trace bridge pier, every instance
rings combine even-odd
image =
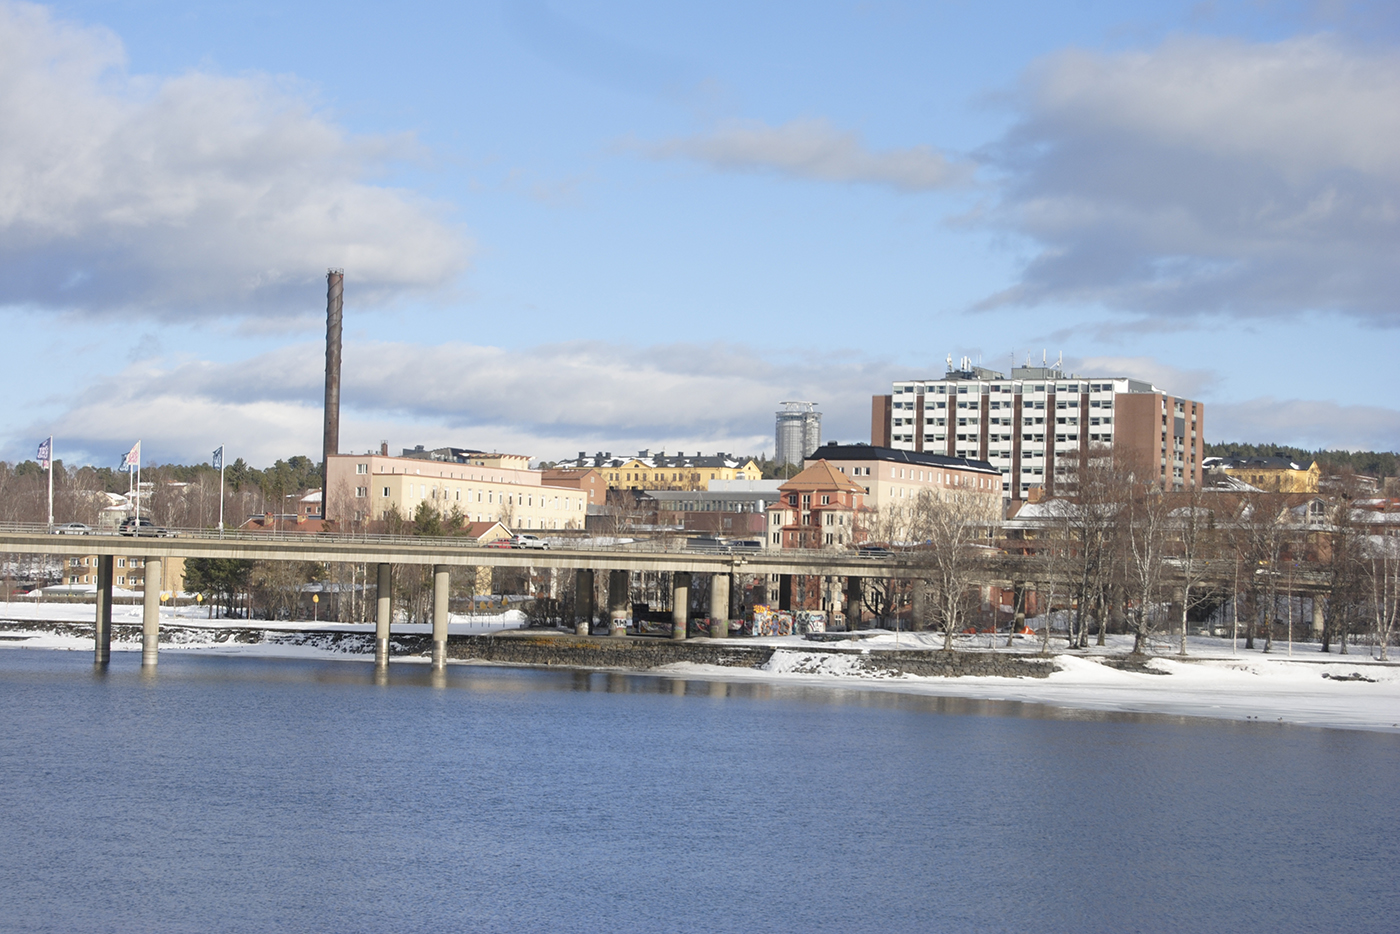
[[[144,561],[143,634],[142,666],[155,666],[158,661],[158,650],[160,607],[160,597],[162,582],[162,559],[158,557],[146,557]]]
[[[609,596],[608,600],[609,632],[610,636],[626,636],[626,621],[630,614],[629,595],[630,574],[625,570],[610,570],[609,575]]]
[[[380,563],[377,568],[377,600],[375,658],[375,666],[386,666],[389,661],[389,646],[392,600],[391,565],[387,563]]]
[[[447,565],[435,565],[433,569],[434,581],[433,589],[432,666],[436,669],[443,669],[446,665],[450,590],[450,571]]]
[[[1006,645],[1009,648],[1014,642],[1015,636],[1025,630],[1026,588],[1024,581],[1012,581],[1013,603],[1013,621]]]
[[[847,578],[846,595],[846,629],[853,632],[859,629],[862,609],[861,577],[851,576]]]
[[[727,638],[729,625],[731,583],[730,574],[717,573],[711,576],[710,602],[709,621],[711,638]]]
[[[923,580],[916,579],[912,582],[911,601],[911,627],[913,631],[920,632],[924,631],[927,608],[926,592]]]
[[[98,555],[95,632],[94,663],[102,667],[110,662],[110,653],[112,618],[112,595],[114,555]]]
[[[793,576],[790,574],[779,574],[778,599],[778,609],[788,611],[792,609]]]
[[[1312,620],[1311,622],[1313,635],[1320,640],[1324,632],[1325,624],[1325,598],[1319,594],[1314,594],[1312,598]]]
[[[585,636],[589,635],[595,608],[595,577],[592,569],[577,569],[575,579],[575,635]]]
[[[671,639],[676,640],[684,640],[687,635],[687,630],[691,576],[690,572],[677,571],[672,573],[673,595],[672,623],[673,629]]]

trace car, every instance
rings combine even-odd
[[[545,540],[533,535],[523,533],[514,535],[510,540],[511,547],[523,549],[547,549],[549,546]]]
[[[174,534],[157,524],[152,520],[146,517],[127,517],[119,527],[119,534],[128,536],[149,537],[170,537]]]
[[[77,522],[70,522],[53,527],[52,534],[69,535],[86,535],[93,534],[93,529],[89,526],[85,524]]]
[[[514,546],[509,538],[494,540],[486,543],[485,547],[489,548],[504,549],[514,548]]]

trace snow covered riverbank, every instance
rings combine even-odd
[[[1316,644],[1295,644],[1291,659],[1281,643],[1269,654],[1234,646],[1229,639],[1192,638],[1187,659],[1165,654],[1152,658],[1144,670],[1119,670],[1103,660],[1126,655],[1131,643],[1126,637],[1110,637],[1106,646],[1068,655],[1060,644],[1053,672],[1046,678],[972,677],[933,677],[905,674],[868,664],[902,651],[926,651],[942,648],[942,637],[926,633],[875,633],[858,640],[822,645],[796,637],[732,640],[735,645],[765,645],[775,648],[772,657],[756,668],[680,663],[648,670],[654,674],[722,681],[753,681],[1035,703],[1065,708],[1166,714],[1400,733],[1400,666],[1372,660],[1365,646],[1349,646],[1350,655],[1322,654]],[[362,658],[354,641],[242,642],[219,639],[219,633],[231,629],[228,621],[201,619],[204,614],[165,610],[161,622],[209,632],[210,636],[162,646],[162,650],[269,656]],[[92,651],[91,636],[54,626],[57,622],[89,620],[84,607],[55,605],[0,607],[0,618],[12,620],[0,627],[0,647]],[[449,629],[454,635],[498,632],[521,624],[516,612],[488,617],[453,616]],[[1039,640],[1020,638],[1008,649],[1002,636],[993,649],[987,636],[959,638],[957,650],[1027,654],[1040,652]],[[372,634],[373,625],[254,622],[259,629],[293,632],[314,628],[321,633]],[[140,623],[140,607],[117,607],[113,619],[120,624]],[[427,635],[430,626],[395,624],[395,635]],[[113,651],[139,651],[139,642],[114,640]],[[1175,650],[1164,643],[1155,647],[1164,653]]]

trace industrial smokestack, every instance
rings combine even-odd
[[[322,491],[322,519],[330,519],[329,457],[338,453],[341,362],[343,294],[343,269],[328,269],[326,358],[324,412]]]

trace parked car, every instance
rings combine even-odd
[[[85,524],[77,522],[70,522],[55,526],[52,530],[52,534],[83,535],[87,535],[92,534],[94,530],[89,526]]]
[[[119,533],[123,535],[143,537],[171,537],[173,533],[157,524],[151,519],[144,517],[139,518],[129,517],[119,525]]]
[[[516,534],[510,539],[511,547],[515,548],[530,549],[547,549],[549,546],[545,540],[529,534]]]

